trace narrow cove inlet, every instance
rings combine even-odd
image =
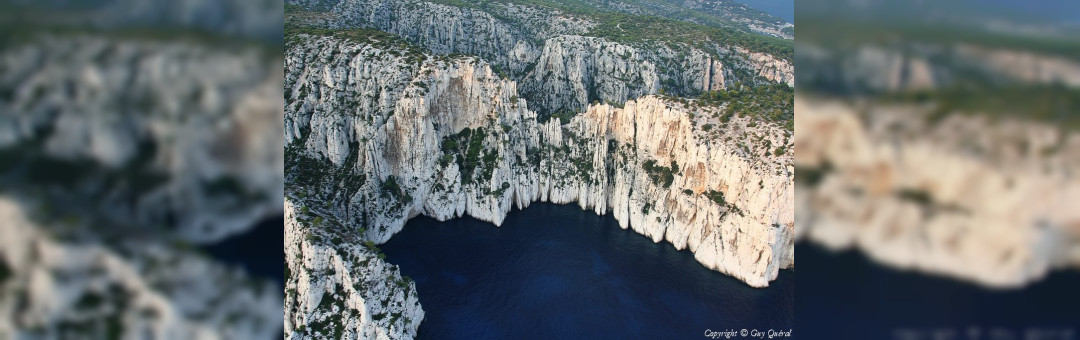
[[[341,0],[328,3],[293,2],[286,11],[284,144],[285,148],[285,334],[286,339],[538,338],[543,339],[732,337],[747,332],[789,331],[793,326],[794,210],[794,54],[792,41],[745,31],[729,36],[727,28],[680,22],[680,18],[725,17],[691,8],[661,13],[604,2],[583,2],[572,10],[559,1],[500,1],[479,5],[470,2]],[[791,27],[769,18],[752,24],[777,32]],[[533,202],[572,203],[576,206],[537,205]]]
[[[402,231],[380,246],[389,263],[399,265],[402,274],[413,278],[425,315],[417,334],[421,339],[556,338],[700,338],[708,331],[742,330],[790,330],[794,323],[794,270],[781,270],[778,278],[766,288],[753,288],[736,279],[708,269],[696,261],[688,250],[678,251],[668,242],[654,243],[646,237],[620,228],[614,218],[581,210],[578,206],[537,203],[526,209],[511,211],[501,228],[469,217],[440,222],[423,216],[410,220]]]

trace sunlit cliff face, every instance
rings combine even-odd
[[[1080,164],[1074,156],[1080,148],[1080,138],[1075,134],[1064,134],[1050,127],[1018,122],[993,122],[975,117],[952,116],[932,125],[925,121],[927,108],[910,105],[877,106],[857,108],[846,102],[813,98],[797,98],[796,107],[800,115],[795,129],[812,133],[796,133],[796,171],[808,180],[797,180],[797,218],[800,236],[833,248],[857,247],[882,263],[959,277],[986,285],[1016,287],[1040,278],[1055,267],[1075,265],[1076,229],[1080,216],[1067,206],[1080,192],[1080,184],[1073,175]],[[1036,152],[1052,147],[1060,148],[1055,156]]]
[[[966,18],[948,26],[903,21],[904,11],[917,12],[933,5],[891,8],[898,13],[890,19],[875,22],[836,18],[831,25],[822,17],[807,18],[816,24],[798,43],[796,62],[799,71],[800,93],[796,100],[796,191],[798,236],[834,249],[855,247],[880,263],[953,277],[992,287],[1022,287],[1044,277],[1049,271],[1080,265],[1080,215],[1074,207],[1080,192],[1080,121],[1075,117],[1080,110],[1080,62],[1055,30],[1043,29],[1039,35],[999,29],[986,29],[978,19]],[[883,1],[867,1],[857,11],[882,5]]]
[[[259,220],[281,212],[281,61],[262,47],[265,21],[274,15],[244,19],[246,5],[229,6],[224,2],[99,1],[76,4],[4,3],[0,51],[0,220],[0,324],[0,338],[130,337],[264,339],[280,332],[281,291],[270,279],[259,279],[208,257],[199,247],[248,230]],[[190,15],[222,6],[232,8],[197,21]],[[155,26],[140,20],[154,16]]]

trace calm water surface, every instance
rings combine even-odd
[[[706,329],[721,330],[732,328],[790,329],[794,322],[794,272],[785,269],[769,288],[757,289],[700,265],[689,251],[677,251],[668,243],[655,244],[650,239],[619,227],[613,218],[594,214],[571,205],[535,204],[525,210],[511,212],[501,228],[468,217],[442,223],[422,216],[409,221],[403,230],[382,247],[389,262],[400,266],[403,273],[417,282],[420,301],[427,315],[418,330],[421,339],[500,339],[513,338],[574,339],[579,338],[602,339],[702,339]]]
[[[751,7],[765,12],[771,15],[784,19],[790,23],[794,23],[794,0],[735,0],[738,2],[747,4]]]
[[[1047,278],[1022,289],[994,290],[948,278],[881,266],[853,251],[834,253],[815,245],[802,243],[796,246],[797,259],[802,270],[797,301],[798,332],[820,339],[902,339],[906,334],[918,336],[909,339],[931,339],[932,332],[952,332],[953,336],[942,339],[974,339],[1080,339],[1080,295],[1075,293],[1080,286],[1080,271],[1070,270],[1053,272]]]

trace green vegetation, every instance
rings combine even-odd
[[[900,190],[896,193],[897,197],[903,200],[910,201],[922,206],[930,206],[934,205],[934,201],[930,194],[925,191],[905,188]]]
[[[773,151],[774,156],[779,156],[784,154],[786,150],[784,146],[779,146]]]
[[[439,161],[448,163],[450,159],[456,160],[461,172],[461,184],[466,185],[474,182],[485,183],[489,182],[497,165],[499,153],[494,149],[485,149],[483,144],[487,134],[484,128],[473,129],[465,128],[458,133],[444,137],[442,144],[443,157]]]
[[[750,87],[741,86],[737,84],[730,90],[718,90],[702,93],[699,99],[703,105],[718,106],[724,103],[728,103],[727,111],[721,116],[721,122],[727,122],[731,114],[748,114],[769,121],[781,124],[789,131],[793,131],[794,113],[794,89],[784,84],[769,84]]]
[[[411,203],[413,199],[410,194],[403,190],[397,182],[395,176],[391,175],[380,184],[380,192],[382,197],[387,198],[392,198],[396,200],[400,203],[406,204]]]
[[[75,307],[76,310],[95,310],[103,304],[106,298],[101,294],[93,291],[85,292],[76,302]]]
[[[1016,51],[1080,61],[1080,41],[1070,36],[1047,34],[1021,34],[960,24],[932,23],[910,18],[896,18],[892,20],[838,20],[834,17],[821,18],[809,17],[800,18],[800,38],[843,53],[851,53],[862,46],[876,46],[904,54],[925,50],[962,45],[993,51]],[[889,103],[932,103],[937,106],[928,118],[933,123],[953,113],[986,115],[994,119],[1007,117],[1045,122],[1068,129],[1080,129],[1080,91],[1057,85],[1024,84],[1011,81],[991,70],[983,70],[965,66],[972,63],[961,55],[922,55],[937,68],[942,68],[951,74],[950,85],[927,91],[909,91],[894,93],[876,94],[877,98]],[[819,83],[811,82],[801,89],[824,92],[866,92],[867,89],[845,89],[822,79]],[[821,24],[827,20],[829,25]]]
[[[297,197],[306,199],[308,190],[314,191],[316,195],[315,199],[321,199],[323,203],[329,204],[333,197],[350,197],[358,192],[366,182],[366,176],[362,174],[357,175],[353,172],[359,156],[359,143],[350,143],[350,154],[342,166],[337,167],[327,159],[317,156],[309,156],[302,151],[303,140],[294,143],[285,148],[285,166],[286,188],[291,192],[295,192]]]
[[[376,254],[377,258],[381,260],[385,260],[386,256],[372,241],[366,241],[362,244],[369,250],[372,251]]]
[[[134,158],[123,167],[110,167],[88,158],[65,159],[46,157],[44,152],[46,139],[53,133],[51,128],[44,128],[32,138],[6,147],[0,147],[0,173],[21,166],[23,175],[15,177],[17,181],[6,181],[5,185],[28,185],[35,186],[34,190],[40,190],[45,187],[58,186],[67,189],[92,179],[101,183],[103,188],[129,188],[133,197],[148,192],[166,183],[169,177],[155,169],[151,164],[157,152],[156,142],[148,141],[139,142]],[[69,169],[80,169],[74,173]]]
[[[826,175],[833,171],[832,164],[826,163],[819,167],[796,167],[794,177],[794,182],[798,184],[809,188],[813,188],[819,185]]]
[[[27,13],[21,10],[8,12],[0,7],[0,49],[26,44],[39,44],[43,37],[99,37],[120,41],[138,42],[150,44],[172,43],[181,43],[204,47],[209,50],[219,51],[256,51],[260,56],[273,60],[281,60],[281,41],[268,41],[228,36],[213,31],[191,27],[182,27],[178,25],[132,25],[128,27],[111,27],[88,25],[70,16],[56,15],[55,10],[45,10],[38,13]]]
[[[730,28],[718,28],[682,21],[652,16],[632,15],[620,13],[596,13],[591,16],[599,23],[588,34],[627,44],[653,40],[658,41],[684,43],[708,51],[713,50],[706,43],[711,42],[726,46],[731,45],[738,45],[752,51],[770,54],[780,59],[794,61],[794,49],[792,41],[758,34],[743,32]]]
[[[90,336],[95,338],[112,339],[120,339],[125,332],[124,324],[121,318],[123,311],[132,308],[132,299],[127,289],[117,284],[110,284],[103,290],[91,290],[83,292],[76,302],[74,308],[81,314],[88,316],[76,320],[70,319],[60,320],[57,324],[57,329],[60,334],[59,338],[72,338],[80,336]],[[143,309],[140,313],[152,313],[155,311]]]
[[[836,50],[847,51],[863,46],[879,46],[905,52],[913,45],[950,47],[961,44],[991,50],[1020,51],[1080,61],[1080,41],[1069,37],[1046,34],[1014,34],[1002,31],[994,31],[969,26],[938,23],[932,24],[908,18],[893,20],[837,20],[828,17],[829,25],[821,25],[823,18],[808,17],[801,18],[800,39],[806,39]],[[954,77],[951,85],[933,90],[878,94],[878,98],[886,102],[913,103],[932,103],[937,106],[928,118],[933,123],[953,113],[987,115],[994,119],[1007,117],[1045,122],[1068,129],[1080,129],[1080,90],[1070,89],[1064,86],[1011,83],[990,72],[955,66],[956,63],[940,62],[935,58],[928,58],[937,67],[947,67]],[[828,84],[807,84],[807,88],[817,91],[832,92]]]
[[[315,1],[310,7],[306,8],[298,5],[286,4],[284,5],[284,9],[286,16],[302,12],[323,12],[328,11],[331,9],[334,2],[326,1]]]
[[[363,244],[367,249],[372,251],[375,252],[381,252],[381,250],[371,241],[364,241]]]
[[[834,44],[838,43],[855,46],[870,44],[894,44],[897,40],[915,41],[924,43],[951,44],[961,43],[988,48],[1029,51],[1080,60],[1080,41],[1068,37],[1042,36],[1030,34],[1009,34],[998,31],[990,31],[963,25],[931,24],[924,22],[910,22],[883,20],[878,20],[871,22],[855,20],[838,20],[833,15],[827,18],[807,17],[800,17],[799,39],[811,42]]]
[[[678,172],[678,166],[676,162],[671,162],[671,167],[657,166],[655,160],[649,160],[643,163],[643,167],[646,171],[649,178],[653,183],[655,185],[660,185],[666,188],[670,187],[674,179],[674,174]]]
[[[411,280],[408,276],[404,276],[401,278],[393,281],[398,288],[405,289],[409,287],[409,283]]]
[[[740,208],[733,204],[725,201],[725,197],[723,192],[714,190],[711,190],[703,193],[703,195],[719,205],[726,208],[728,212],[737,214],[741,216],[745,216],[743,211]]]
[[[290,4],[284,4],[284,9],[285,13],[289,13],[302,12],[307,10],[298,5]]]
[[[767,53],[788,61],[793,61],[794,51],[793,41],[753,33],[733,27],[736,23],[713,14],[690,9],[680,6],[645,0],[628,1],[629,4],[641,8],[648,13],[655,13],[661,16],[629,14],[621,12],[604,2],[583,0],[487,0],[473,1],[451,0],[434,0],[433,2],[455,6],[479,9],[505,21],[513,23],[514,19],[506,17],[492,4],[511,3],[555,10],[574,16],[587,18],[597,23],[587,34],[623,43],[634,43],[648,41],[661,41],[687,44],[693,46],[703,46],[707,41],[725,45],[738,45],[753,51]],[[741,15],[769,21],[771,18],[766,15],[741,11]]]
[[[884,95],[882,101],[892,103],[932,103],[936,106],[928,118],[930,122],[936,122],[953,113],[985,115],[995,119],[1012,118],[1045,122],[1070,130],[1080,130],[1080,89],[1074,89],[1059,85],[1029,85],[1023,84],[998,86],[972,83],[941,89]]]
[[[310,187],[320,183],[326,177],[332,174],[333,167],[332,163],[324,159],[309,156],[301,152],[302,146],[298,145],[286,147],[285,167],[286,175],[289,179],[286,183],[302,187]]]
[[[346,297],[346,293],[341,285],[337,284],[335,287],[335,292],[331,294],[324,293],[316,310],[321,311],[330,312],[318,320],[310,321],[311,330],[313,334],[320,334],[325,337],[330,338],[337,338],[344,335],[344,326],[341,321],[342,319],[341,314],[350,312],[345,308],[344,301],[336,299],[339,297]]]
[[[926,213],[933,214],[941,212],[971,213],[967,209],[952,203],[944,203],[934,200],[933,196],[928,192],[922,189],[906,188],[902,188],[893,193],[898,199],[912,203],[924,209]]]
[[[722,206],[727,204],[725,200],[723,192],[714,190],[710,190],[710,191],[704,193],[705,196],[711,200]]]
[[[408,56],[421,61],[425,56],[425,51],[418,47],[395,35],[374,29],[366,28],[342,29],[329,29],[287,24],[284,31],[286,49],[290,48],[300,41],[301,35],[333,37],[360,44],[365,44],[388,51],[390,53]]]
[[[499,189],[497,189],[494,193],[495,196],[502,196],[505,191],[509,189],[512,186],[507,182],[503,182]]]
[[[569,122],[573,117],[577,115],[577,112],[569,110],[559,112],[550,114],[538,114],[537,121],[542,124],[546,123],[552,119],[556,119],[560,120],[560,124],[565,124]]]
[[[3,285],[12,275],[11,270],[4,259],[0,258],[0,285]]]

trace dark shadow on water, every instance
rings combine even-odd
[[[248,274],[260,279],[271,279],[277,284],[281,292],[284,288],[284,237],[283,230],[284,216],[277,216],[262,220],[252,229],[242,234],[236,235],[209,246],[204,247],[204,250],[216,259],[229,265],[243,268]]]
[[[1075,293],[1080,286],[1080,273],[1073,271],[1054,272],[1043,280],[1023,289],[993,290],[948,278],[889,268],[873,263],[861,254],[851,251],[832,253],[816,245],[801,243],[796,246],[797,259],[804,274],[800,277],[796,312],[798,319],[798,329],[801,334],[828,335],[820,338],[843,339],[893,339],[905,332],[919,332],[924,340],[930,330],[956,330],[957,339],[967,339],[969,330],[975,329],[982,334],[978,339],[993,339],[988,334],[995,328],[1011,333],[1011,339],[1024,339],[1027,331],[1037,330],[1058,332],[1071,328],[1073,337],[1080,336],[1080,295]],[[1060,335],[1043,339],[1061,339]]]
[[[794,322],[794,272],[785,269],[768,289],[751,288],[741,281],[708,269],[697,262],[688,250],[678,251],[668,242],[656,243],[630,230],[622,230],[612,217],[595,215],[576,206],[538,203],[522,211],[512,211],[501,228],[468,217],[440,223],[432,218],[419,217],[409,221],[403,230],[381,247],[389,262],[400,266],[403,273],[416,280],[421,303],[426,314],[418,335],[423,339],[583,338],[683,339],[702,338],[705,330],[756,328],[790,329]]]
[[[263,219],[253,228],[241,234],[233,236],[212,245],[202,247],[211,256],[227,265],[241,268],[249,275],[256,279],[268,279],[273,281],[277,286],[276,290],[284,296],[284,265],[285,261],[284,248],[284,216],[277,216]]]

